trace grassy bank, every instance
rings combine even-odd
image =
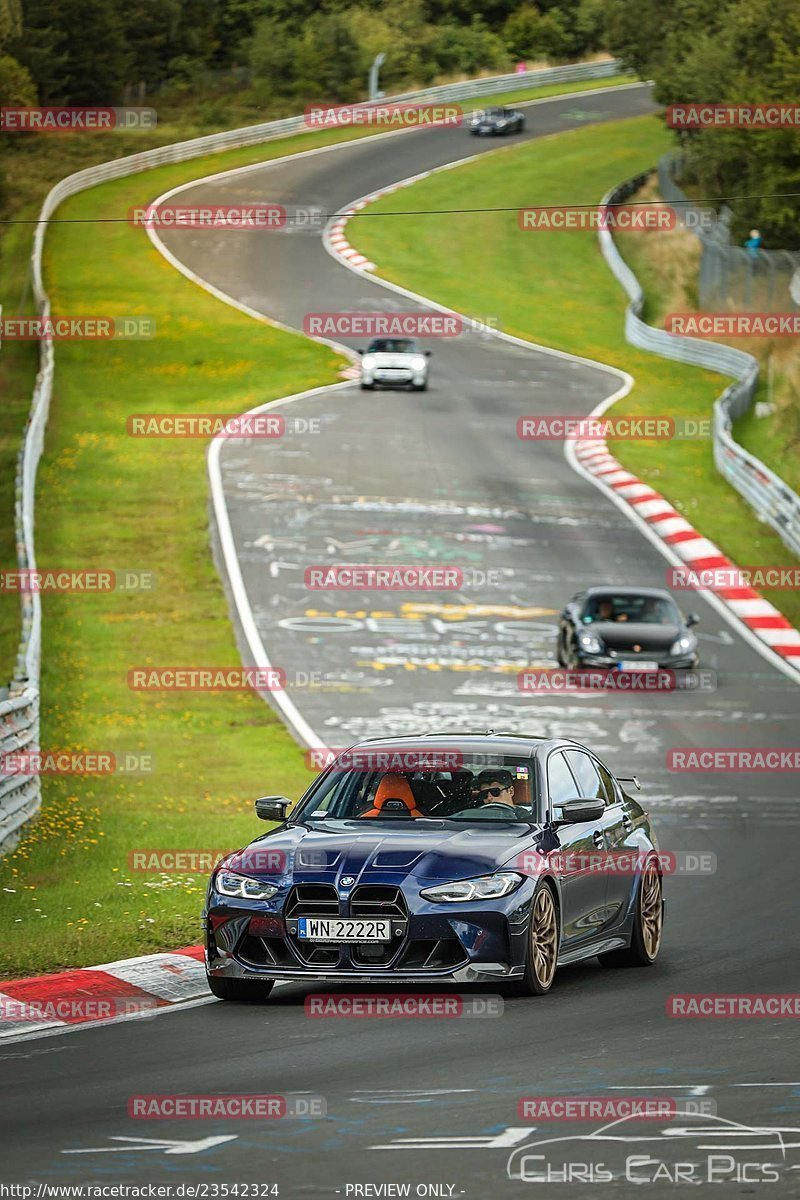
[[[518,206],[596,203],[616,182],[647,169],[669,145],[667,133],[654,118],[641,118],[578,130],[526,145],[504,147],[499,154],[435,175],[369,206],[369,219],[353,219],[348,228],[348,239],[376,263],[382,276],[478,318],[495,317],[505,332],[621,367],[635,376],[635,390],[614,409],[617,415],[664,415],[679,418],[706,419],[727,378],[638,351],[624,340],[625,295],[605,265],[594,232],[521,232],[514,211]],[[769,528],[757,524],[749,507],[716,472],[710,440],[612,443],[619,461],[657,488],[702,531],[740,564],[793,564],[793,556]],[[800,596],[777,590],[767,597],[794,622],[800,621]],[[499,209],[512,211],[447,212],[380,219],[382,211]],[[491,253],[474,255],[474,246],[491,247]]]

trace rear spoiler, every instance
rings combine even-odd
[[[628,777],[624,777],[618,776],[617,778],[620,783],[633,783],[637,790],[641,791],[641,786],[637,777],[635,776]]]

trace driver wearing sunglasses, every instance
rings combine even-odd
[[[502,769],[487,769],[480,772],[474,780],[471,789],[471,798],[474,805],[497,804],[514,805],[514,784],[513,777],[509,771]]]

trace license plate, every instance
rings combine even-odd
[[[391,921],[387,919],[326,919],[305,917],[298,920],[298,937],[302,939],[323,942],[359,943],[368,942],[388,942],[392,940]]]
[[[619,666],[621,670],[632,671],[645,671],[658,670],[658,663],[654,661],[632,660],[620,661]]]

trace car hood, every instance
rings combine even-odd
[[[381,830],[371,821],[369,830],[361,828],[361,822],[340,822],[336,830],[293,826],[280,828],[254,842],[241,853],[241,867],[249,874],[267,876],[270,872],[250,870],[247,859],[250,850],[258,863],[257,851],[282,852],[269,858],[283,863],[282,875],[304,882],[337,882],[344,876],[351,876],[355,882],[383,880],[399,883],[410,876],[427,881],[445,881],[491,873],[531,847],[539,830],[529,825],[498,825],[498,829],[441,827],[432,824],[407,830],[396,821]]]
[[[375,359],[375,366],[381,368],[406,368],[410,367],[412,359],[419,357],[418,353],[398,353],[370,352],[364,357],[369,357]]]
[[[642,651],[668,651],[682,631],[677,624],[656,624],[625,622],[594,622],[590,625],[583,627],[585,632],[596,633],[608,649],[623,650],[632,650],[634,646],[640,646]]]

